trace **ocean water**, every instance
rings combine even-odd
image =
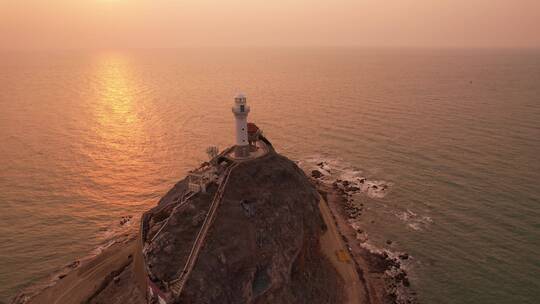
[[[385,246],[385,240],[392,239],[391,250],[410,252],[412,259],[408,267],[413,287],[422,303],[539,303],[540,285],[540,51],[529,50],[297,49],[250,49],[246,48],[89,52],[0,53],[0,302],[7,302],[19,289],[46,278],[50,273],[97,248],[115,232],[123,216],[135,215],[151,207],[184,173],[206,159],[205,149],[212,144],[224,148],[233,143],[234,123],[230,108],[235,92],[244,91],[252,108],[249,119],[257,123],[281,153],[300,161],[324,161],[348,174],[362,176],[391,185],[387,196],[370,198],[367,210],[375,220],[368,230],[374,246]]]

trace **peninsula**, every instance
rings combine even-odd
[[[184,303],[402,303],[415,303],[415,298],[405,272],[400,267],[400,259],[408,259],[406,255],[393,257],[384,252],[374,252],[363,246],[358,229],[350,224],[351,210],[347,200],[348,193],[359,190],[347,183],[327,184],[321,181],[322,174],[316,170],[308,176],[297,164],[277,152],[258,126],[246,121],[250,110],[244,95],[237,95],[232,110],[235,118],[236,144],[220,152],[214,147],[208,148],[209,160],[190,172],[159,200],[156,206],[142,215],[138,230],[124,235],[94,259],[69,265],[70,270],[57,279],[52,285],[36,293],[21,292],[12,303],[157,303],[161,304]]]

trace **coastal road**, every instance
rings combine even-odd
[[[365,288],[359,277],[352,259],[340,235],[331,212],[325,200],[321,198],[319,205],[320,212],[327,227],[327,231],[321,236],[320,242],[322,251],[328,258],[338,273],[343,278],[344,284],[344,288],[347,295],[347,299],[345,303],[350,304],[359,304],[368,303],[365,292]]]

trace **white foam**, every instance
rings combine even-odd
[[[431,217],[427,216],[423,216],[422,219],[423,222],[428,223],[433,223],[433,221]]]
[[[373,180],[366,177],[363,173],[363,171],[343,161],[336,159],[330,159],[315,155],[307,158],[303,162],[298,162],[299,165],[309,176],[313,170],[317,170],[322,174],[321,181],[330,184],[339,180],[348,182],[350,186],[359,188],[361,193],[366,195],[371,198],[379,199],[383,198],[388,194],[390,189],[393,185],[393,183],[382,180]]]
[[[132,230],[134,225],[138,221],[132,216],[125,216],[117,221],[116,220],[110,223],[108,227],[104,229],[100,235],[98,235],[98,239],[102,240],[105,243],[112,239],[114,239],[121,235],[125,234],[127,232]]]
[[[419,223],[411,223],[407,224],[407,226],[408,227],[416,231],[418,231],[422,230]]]
[[[311,175],[312,170],[318,170],[322,175],[319,179],[322,183],[331,184],[339,180],[348,182],[350,187],[356,187],[360,189],[354,194],[361,194],[374,199],[383,199],[390,192],[394,184],[388,181],[368,178],[361,170],[339,159],[329,158],[318,155],[313,155],[298,163],[300,168],[304,170],[307,175]],[[405,223],[407,228],[413,231],[424,231],[434,220],[428,216],[421,216],[412,210],[407,209],[404,211],[397,211],[393,212],[395,216]],[[338,185],[343,191],[348,188],[339,183]]]
[[[416,213],[412,211],[409,209],[405,210],[407,211],[395,212],[394,215],[402,221],[407,223],[407,227],[415,231],[421,231],[428,227],[433,221],[431,217],[427,216],[420,216]]]
[[[369,241],[360,244],[361,247],[367,250],[371,253],[375,254],[379,254],[379,255],[386,251],[374,245],[370,242]]]
[[[360,244],[361,247],[369,251],[370,253],[380,255],[385,254],[387,255],[389,259],[400,260],[399,257],[404,252],[395,252],[388,249],[381,248],[373,244],[369,241],[367,241]],[[402,260],[399,264],[403,264]]]

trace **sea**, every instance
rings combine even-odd
[[[0,53],[0,303],[7,303],[20,290],[49,278],[55,271],[102,248],[123,226],[138,225],[136,216],[155,205],[160,197],[190,170],[207,159],[206,149],[211,145],[224,149],[234,143],[233,97],[239,92],[246,93],[251,109],[248,120],[257,123],[279,152],[301,164],[322,162],[333,170],[389,185],[386,195],[366,197],[366,214],[370,214],[369,241],[375,247],[410,254],[406,271],[421,303],[538,303],[540,296],[540,49],[391,49],[315,48],[205,48],[92,51],[4,51]]]

